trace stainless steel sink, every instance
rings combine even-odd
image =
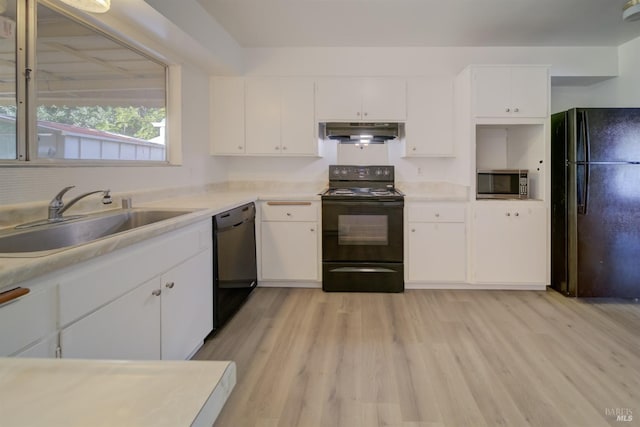
[[[26,256],[30,253],[62,249],[90,242],[105,237],[194,212],[190,210],[159,210],[135,209],[84,217],[65,222],[50,224],[17,231],[0,232],[0,256]]]

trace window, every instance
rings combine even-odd
[[[20,58],[16,56],[16,46],[20,53],[21,32],[29,26],[21,24],[20,6],[15,12],[15,0],[8,0],[14,7],[2,12],[2,17],[18,24],[12,37],[3,38],[1,20],[0,25],[0,66],[3,90],[0,94],[0,159],[39,162],[63,161],[68,163],[105,162],[167,162],[167,142],[165,138],[167,85],[168,66],[86,24],[66,15],[63,11],[37,3],[36,14],[36,31],[24,34],[28,52],[33,51],[25,60],[25,68],[35,70],[25,80],[25,94],[20,94],[20,83],[16,92],[15,62],[20,63]],[[25,98],[24,118],[21,108],[16,108],[16,99]],[[34,0],[16,0],[20,3]]]
[[[16,124],[16,112],[17,108],[16,95],[16,19],[17,15],[16,6],[16,0],[10,0],[5,2],[0,3],[0,160],[12,159],[14,160],[18,158],[18,151]]]

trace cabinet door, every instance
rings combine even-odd
[[[160,324],[158,320],[160,316],[161,299],[158,291],[161,285],[156,277],[89,315],[61,330],[60,335],[60,344],[62,352],[62,357],[66,358],[152,360],[160,359]]]
[[[511,100],[512,110],[514,114],[523,117],[546,117],[548,114],[548,71],[546,67],[515,67],[511,69]]]
[[[409,280],[414,281],[445,282],[464,282],[466,278],[466,238],[465,225],[461,223],[410,223],[409,244]]]
[[[362,121],[405,121],[407,114],[407,102],[406,98],[407,90],[405,79],[381,78],[365,78],[362,82]]]
[[[16,353],[42,339],[56,330],[57,312],[56,308],[57,300],[57,289],[53,286],[35,287],[24,286],[31,289],[31,292],[10,302],[3,304],[0,308],[0,357],[5,357]]]
[[[54,333],[45,338],[41,341],[34,345],[14,355],[14,357],[29,358],[55,358],[57,354],[58,342],[59,333]]]
[[[545,283],[546,273],[546,209],[543,204],[536,204],[524,202],[506,203],[485,202],[478,205],[475,209],[474,236],[474,263],[475,281],[481,283],[523,283],[538,284]]]
[[[262,279],[269,280],[318,280],[318,235],[316,222],[280,222],[261,222],[261,273]]]
[[[449,77],[432,77],[428,78],[412,79],[407,82],[407,119],[405,127],[406,151],[407,156],[442,157],[454,155],[454,136],[453,131],[454,103],[453,79]]]
[[[162,338],[161,343],[161,359],[183,360],[190,356],[213,328],[213,290],[212,267],[212,250],[206,250],[179,265],[163,275],[161,279],[162,298],[161,321]]]
[[[318,147],[318,142],[315,133],[314,108],[314,83],[312,79],[296,78],[281,79],[281,146],[282,154],[297,155],[317,155]]]
[[[473,103],[475,116],[484,117],[511,117],[511,69],[508,67],[479,67],[473,69],[472,75],[474,91]]]
[[[280,90],[279,79],[276,78],[266,79],[247,79],[245,88],[246,116],[246,154],[280,154],[281,150],[280,133],[281,122],[280,121]]]
[[[318,122],[347,120],[354,121],[362,121],[361,115],[362,105],[362,84],[360,79],[354,78],[335,78],[331,79],[321,79],[316,82],[316,96],[315,100],[316,112],[316,118]]]
[[[224,155],[233,154],[243,154],[245,151],[245,115],[244,92],[244,80],[241,78],[217,78],[211,80],[210,94],[211,112],[210,120],[211,124],[211,153]]]

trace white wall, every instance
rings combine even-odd
[[[204,185],[209,183],[225,181],[227,172],[226,165],[222,159],[209,156],[208,91],[202,89],[208,87],[208,74],[194,67],[184,66],[182,70],[182,132],[183,162],[182,166],[110,167],[0,167],[0,204],[4,205],[38,201],[48,201],[64,186],[75,185],[74,194],[97,189],[110,188],[114,193],[144,190]]]
[[[640,107],[640,85],[638,81],[640,74],[640,37],[624,44],[619,47],[619,77],[594,85],[590,94],[590,106],[609,107]]]
[[[616,77],[586,86],[552,86],[552,113],[575,107],[640,107],[640,85],[637,80],[640,75],[640,37],[621,45],[618,49],[618,64],[619,73]]]

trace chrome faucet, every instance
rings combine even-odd
[[[102,204],[111,204],[112,202],[110,190],[98,190],[85,193],[78,196],[73,199],[66,204],[62,200],[63,195],[76,186],[68,186],[61,190],[51,201],[48,208],[48,222],[58,222],[64,220],[62,214],[77,202],[82,199],[92,194],[103,193]]]

